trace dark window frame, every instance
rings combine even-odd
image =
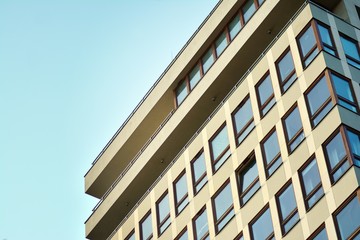
[[[249,223],[249,229],[250,239],[253,240],[254,238],[253,231],[253,227],[252,227],[268,209],[270,212],[270,218],[272,219],[271,211],[269,205],[269,203],[267,203],[253,218]],[[275,239],[274,228],[273,221],[272,224],[272,233],[269,234],[266,239],[269,240]]]
[[[293,185],[291,179],[283,185],[279,191],[275,194],[277,209],[279,220],[280,225],[282,234],[283,237],[289,233],[300,221],[300,218],[298,213],[298,209],[296,201],[295,191],[293,187]],[[287,190],[290,185],[292,185],[292,189],[293,189],[292,193],[294,194],[295,206],[296,206],[285,218],[284,220],[282,217],[282,213],[281,204],[279,199],[283,192],[284,194],[285,190]],[[297,214],[298,214],[298,218],[293,224],[286,232],[285,230],[285,225],[292,220],[292,218]]]
[[[272,80],[269,69],[260,79],[256,84],[255,87],[256,95],[261,119],[262,118],[268,113],[270,112],[272,108],[276,105],[276,101],[274,93],[274,88],[272,82]],[[260,96],[259,87],[268,77],[271,84],[272,90],[272,94],[265,100],[263,104],[261,104]],[[272,104],[269,108],[265,113],[263,112],[264,110],[269,104]],[[272,100],[274,100],[273,104],[272,102]]]
[[[319,190],[323,189],[321,177],[317,161],[315,154],[314,154],[310,156],[305,162],[298,170],[298,174],[300,182],[301,190],[302,190],[302,194],[305,206],[307,212],[315,206],[325,194],[323,190],[323,192],[321,196],[317,199],[315,203],[314,202],[310,207],[308,202]],[[304,171],[313,161],[317,162],[314,164],[316,164],[320,179],[320,182],[306,195],[304,180],[302,176],[302,171]]]
[[[289,155],[295,151],[301,144],[305,139],[306,138],[304,134],[303,124],[300,112],[298,108],[298,105],[296,101],[295,104],[291,106],[289,110],[285,113],[281,120],[282,122],[283,129],[285,138],[288,152]],[[301,124],[301,128],[294,134],[290,140],[289,137],[286,127],[286,120],[293,112],[297,107],[299,114],[299,120]],[[291,145],[302,135],[303,135],[303,137],[293,149],[291,149]]]
[[[243,232],[241,232],[232,240],[243,240],[244,239],[243,234]]]
[[[224,128],[226,128],[226,131],[228,131],[227,126],[225,121],[216,131],[211,137],[208,142],[209,146],[211,159],[212,169],[213,173],[216,173],[227,160],[231,156],[231,152],[230,151],[229,155],[220,166],[216,169],[215,170],[215,166],[230,149],[230,141],[228,133],[227,134],[228,140],[228,144],[220,154],[214,159],[215,156],[214,156],[212,144],[213,141]]]
[[[325,230],[325,231],[327,235],[325,224],[325,222],[323,222],[308,238],[305,240],[311,240],[315,239],[318,235],[318,234],[324,230]]]
[[[151,215],[151,210],[149,210],[141,219],[139,223],[140,233],[140,240],[149,240],[153,238],[153,233],[154,235],[153,230],[151,234],[148,238],[144,239],[143,237],[143,234],[142,225],[149,216],[151,217],[149,218],[153,217]],[[152,224],[152,220],[151,218],[151,222]]]
[[[124,239],[124,240],[128,240],[132,237],[134,236],[135,238],[134,233],[135,235],[135,229],[132,229],[128,235],[127,234],[125,238]]]
[[[178,216],[186,207],[189,203],[188,198],[188,188],[185,195],[180,198],[182,199],[177,199],[177,192],[176,185],[179,180],[183,177],[185,177],[187,183],[186,174],[186,170],[184,169],[177,177],[173,182],[174,198],[174,203],[176,216]],[[180,206],[184,201],[188,201],[183,208],[179,212],[179,209],[178,209]]]
[[[187,231],[187,227],[185,226],[186,227],[182,229],[180,233],[176,236],[174,240],[179,240],[182,236],[183,238],[183,236],[186,232],[188,235]]]
[[[258,0],[247,0],[241,5],[240,9],[239,13],[240,11],[241,21],[242,27],[248,23],[255,14],[261,5],[259,4]],[[245,6],[247,2],[253,2],[255,6],[255,8],[254,13],[250,16],[246,22],[245,23],[244,16],[243,7]]]
[[[279,138],[276,129],[275,125],[265,136],[261,142],[260,141],[263,162],[266,176],[267,179],[269,179],[276,171],[282,164],[282,159],[280,146],[279,142]],[[276,134],[276,138],[278,143],[279,151],[275,156],[274,158],[269,161],[269,163],[267,163],[265,150],[264,146],[267,141],[275,132]],[[269,173],[269,169],[278,162],[280,158],[280,162],[281,161],[278,167],[276,167],[272,173]]]
[[[233,219],[235,215],[234,204],[234,199],[232,195],[230,179],[227,179],[220,187],[211,198],[213,215],[215,228],[215,234],[217,234],[223,229],[224,229],[227,224]],[[221,216],[217,216],[215,201],[216,197],[218,197],[221,192],[228,186],[230,187],[231,194],[232,198],[232,202],[233,202],[228,208]],[[228,220],[220,230],[218,225],[230,214],[231,214],[231,211],[233,211],[233,216],[229,219]]]
[[[334,211],[332,215],[335,227],[336,232],[338,239],[341,239],[340,231],[338,225],[339,224],[336,217],[341,211],[345,209],[348,205],[354,198],[358,198],[359,204],[360,206],[360,187],[358,187],[342,204]],[[355,237],[356,237],[360,236],[360,223],[359,226],[348,238],[348,239],[352,239]]]
[[[180,106],[186,99],[190,92],[191,92],[190,87],[189,81],[187,75],[185,78],[180,81],[179,82],[174,90],[173,90],[175,98],[174,99],[175,106]],[[179,103],[178,101],[178,97],[177,92],[178,88],[185,82],[186,86],[186,95],[183,100]]]
[[[258,173],[257,177],[251,182],[247,188],[243,190],[242,187],[241,178],[241,174],[245,171],[249,170],[249,166],[254,160],[255,162],[256,167],[257,167],[257,163],[255,154],[253,151],[243,162],[238,168],[235,172],[236,174],[239,197],[240,203],[240,207],[243,207],[246,203],[250,201],[250,200],[261,188],[260,183],[258,187],[249,198],[247,201],[243,202],[243,197],[249,193],[255,186],[256,188],[256,184],[259,183],[259,172],[258,167],[257,169]]]
[[[190,162],[191,168],[192,178],[192,182],[194,197],[199,191],[200,193],[201,189],[205,186],[208,181],[207,177],[206,164],[205,153],[203,149],[201,149]],[[195,172],[194,168],[195,168],[194,164],[199,158],[200,160],[201,155],[204,155],[205,171],[196,181],[195,176]],[[199,184],[204,180],[205,177],[206,179],[206,181],[198,190],[196,189]]]
[[[282,94],[284,94],[296,81],[298,77],[297,77],[294,60],[290,47],[291,46],[288,46],[275,62],[276,69],[280,87]],[[279,63],[285,58],[287,54],[290,54],[291,56],[293,66],[293,70],[284,78],[286,79],[282,79],[281,74]],[[290,84],[285,90],[285,85],[289,82],[290,82]],[[292,79],[295,74],[295,78],[292,80],[290,79]]]
[[[356,48],[358,56],[360,57],[360,51],[359,42],[356,40],[341,32],[339,32],[340,40],[343,50],[344,53],[348,64],[358,69],[359,69],[359,67],[352,64],[348,62],[348,58],[351,61],[355,62],[356,64],[360,65],[360,61],[356,59],[355,59],[346,53],[345,49],[341,41],[341,38],[343,38],[350,42],[352,42]]]
[[[197,213],[192,220],[193,234],[194,240],[201,240],[206,239],[209,235],[209,225],[208,218],[207,219],[208,225],[208,231],[203,235],[201,239],[198,239],[197,237],[196,220],[204,213],[206,213],[206,218],[207,216],[208,217],[207,214],[206,209],[206,205],[202,207]]]
[[[255,127],[253,114],[251,100],[249,93],[240,103],[235,109],[232,113],[232,117],[233,129],[237,146],[239,146],[246,138],[252,131]],[[250,101],[250,105],[252,113],[252,116],[246,124],[238,131],[236,131],[236,121],[235,116],[242,108],[248,102],[246,101]],[[240,142],[239,139],[244,133],[246,133],[242,138],[242,139]],[[251,124],[254,124],[251,129],[250,130]]]
[[[158,237],[162,235],[171,224],[170,214],[171,210],[170,205],[170,200],[168,190],[166,190],[159,198],[156,202],[156,215],[157,225]],[[167,195],[168,198],[169,206],[169,212],[165,217],[163,220],[159,219],[160,215],[159,204]],[[170,219],[170,221],[166,227],[165,227],[163,231],[161,231],[161,227]]]

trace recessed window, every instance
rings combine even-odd
[[[244,22],[244,24],[248,22],[248,21],[252,16],[255,12],[256,10],[256,6],[254,0],[247,0],[241,9]]]
[[[135,240],[135,232],[133,229],[125,238],[125,240]]]
[[[207,182],[206,170],[206,166],[204,153],[202,150],[201,152],[197,154],[195,158],[191,161],[191,165],[193,178],[194,194],[196,195],[202,188]]]
[[[171,223],[170,214],[169,196],[167,190],[160,198],[156,204],[157,214],[157,224],[159,236],[165,231],[170,224]]]
[[[275,240],[273,226],[270,210],[267,205],[250,223],[249,225],[251,238],[253,240],[265,240],[263,239],[270,240]]]
[[[297,76],[295,70],[294,64],[290,48],[288,48],[280,57],[276,62],[276,64],[278,76],[280,83],[281,89],[283,93],[294,83],[297,78]]]
[[[285,186],[276,196],[279,213],[280,223],[283,235],[284,235],[290,231],[293,227],[299,220],[299,214],[298,214],[296,202],[293,187],[290,181],[289,183],[285,185]]]
[[[241,167],[238,172],[239,191],[240,197],[240,203],[242,207],[257,191],[260,187],[259,179],[258,175],[258,171],[256,163],[255,155],[253,153],[245,162],[244,166]]]
[[[188,203],[188,195],[187,182],[185,172],[184,170],[175,181],[174,184],[175,205],[176,214],[178,215],[187,205]]]
[[[337,230],[338,238],[342,240],[351,239],[359,239],[360,235],[360,190],[357,190],[357,193],[353,194],[350,198],[341,205],[334,215],[335,225]]]
[[[224,51],[228,44],[226,31],[225,31],[216,39],[215,44],[216,56],[219,57],[223,51]]]
[[[208,225],[208,221],[207,217],[206,208],[204,207],[196,216],[194,220],[193,221],[194,235],[194,239],[197,240],[208,240],[210,239],[209,234]]]
[[[297,38],[298,46],[299,46],[300,54],[304,67],[307,67],[313,60],[320,51],[323,50],[335,56],[337,55],[336,50],[332,35],[329,27],[324,24],[312,20],[305,28],[300,34]]]
[[[188,240],[188,234],[186,226],[179,234],[175,239],[176,240]]]
[[[203,74],[205,74],[209,69],[212,65],[214,63],[215,59],[213,52],[213,50],[211,47],[205,54],[202,58],[202,62]]]
[[[352,111],[357,112],[358,110],[357,102],[354,96],[355,96],[350,80],[343,77],[338,74],[336,74],[332,72],[331,75],[332,82],[336,95],[338,104]]]
[[[322,224],[319,228],[314,231],[309,238],[306,239],[308,240],[328,240],[328,237],[326,231],[325,224]]]
[[[152,229],[152,225],[151,212],[149,211],[142,219],[140,222],[140,232],[141,240],[147,240],[152,239],[153,235]]]
[[[233,120],[235,133],[237,144],[240,144],[252,130],[255,126],[254,122],[252,109],[251,102],[249,96],[247,96],[240,104],[235,110],[233,114]]]
[[[212,199],[213,203],[214,214],[214,218],[216,233],[220,232],[232,218],[233,217],[235,213],[234,212],[233,201],[230,182],[229,179],[218,191],[214,196]]]
[[[231,155],[226,125],[224,124],[210,140],[209,142],[210,144],[211,156],[213,167],[213,172],[216,172],[228,158]]]
[[[340,38],[345,54],[348,64],[360,69],[360,61],[359,46],[358,42],[353,39],[346,36],[342,34],[340,34]]]
[[[285,116],[283,119],[283,123],[285,134],[287,141],[287,145],[289,153],[292,153],[297,146],[303,141],[304,137],[303,128],[299,111],[297,105],[294,105]]]
[[[240,16],[237,14],[231,21],[229,24],[229,30],[230,40],[233,40],[235,37],[240,31],[242,26],[241,25]]]
[[[178,107],[184,100],[188,94],[189,90],[188,92],[188,88],[187,81],[185,80],[183,80],[178,86],[175,91],[176,97],[176,102]]]
[[[192,90],[197,84],[200,80],[201,78],[201,74],[199,65],[197,64],[192,70],[189,74],[190,89]]]
[[[322,187],[321,180],[317,164],[317,161],[315,157],[312,157],[306,162],[304,166],[299,169],[299,173],[300,179],[302,185],[302,189],[305,205],[307,210],[314,206],[315,203],[319,201],[319,200],[324,194],[323,188]]]
[[[346,128],[341,126],[338,130],[334,132],[327,141],[323,144],[324,151],[331,180],[333,183],[339,180],[341,176],[343,176],[348,169],[354,164],[360,168],[360,156],[359,158],[360,150],[360,134],[354,130]]]
[[[267,73],[259,82],[255,87],[256,89],[259,107],[261,117],[262,117],[274,106],[276,102],[275,101],[272,84],[271,79],[269,73]]]
[[[274,129],[270,131],[261,143],[262,151],[264,162],[266,172],[266,176],[269,177],[275,172],[275,170],[279,168],[279,167],[282,163],[282,161],[278,139],[276,130]]]

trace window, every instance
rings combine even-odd
[[[254,153],[252,153],[250,157],[246,160],[244,165],[240,167],[240,168],[237,174],[238,178],[239,187],[240,201],[241,206],[243,206],[257,191],[260,187],[257,165],[256,166],[256,161]]]
[[[176,215],[177,215],[187,206],[188,202],[188,195],[187,184],[185,172],[184,170],[175,181],[174,183],[174,187],[175,205]]]
[[[213,166],[213,172],[216,172],[227,159],[230,155],[230,149],[227,131],[226,125],[224,124],[218,131],[210,140],[210,145],[211,155]]]
[[[325,226],[324,222],[319,228],[314,231],[309,238],[306,239],[308,240],[328,240],[328,238],[325,227]]]
[[[247,96],[240,104],[235,110],[232,117],[233,119],[235,134],[237,144],[240,144],[252,130],[255,126],[254,122],[252,109],[251,102],[249,96]]]
[[[189,74],[190,89],[192,90],[197,84],[200,80],[201,78],[201,74],[199,65],[197,64],[192,70]]]
[[[234,215],[233,201],[230,182],[228,179],[223,186],[218,191],[214,196],[212,199],[214,212],[214,218],[216,233],[220,232],[224,227],[232,218]]]
[[[215,58],[213,54],[213,50],[211,47],[205,54],[202,58],[202,64],[203,74],[205,74],[209,69],[211,67],[215,60]]]
[[[256,10],[256,6],[254,0],[247,0],[241,9],[244,22],[244,23],[248,22],[248,21],[252,16],[255,12]]]
[[[193,221],[194,237],[195,240],[210,240],[209,235],[208,227],[208,223],[206,209],[204,206],[203,210],[202,208],[199,213],[198,213]]]
[[[157,224],[159,236],[165,231],[170,224],[171,223],[170,214],[169,198],[167,190],[160,198],[156,204],[157,216]]]
[[[203,186],[207,183],[206,168],[204,153],[201,149],[201,152],[197,154],[191,163],[192,173],[193,178],[194,194],[195,195],[201,190]]]
[[[360,68],[360,60],[359,47],[358,42],[340,33],[340,38],[345,54],[348,64],[349,64],[355,67]]]
[[[269,206],[266,206],[249,224],[251,239],[254,240],[265,240],[263,239],[270,240],[275,240],[272,221],[270,211],[268,207]]]
[[[143,218],[140,222],[140,232],[141,240],[147,240],[152,239],[153,235],[152,229],[152,225],[151,212],[149,211]]]
[[[186,226],[179,234],[175,239],[176,240],[188,240],[188,236],[187,229]]]
[[[187,81],[185,80],[183,80],[178,86],[175,91],[176,97],[176,103],[178,107],[184,100],[188,94],[189,90],[188,89]]]
[[[324,192],[322,186],[316,158],[313,155],[304,165],[304,166],[299,169],[299,174],[302,190],[306,208],[308,210],[312,207],[313,207],[324,194]]]
[[[255,87],[256,89],[258,101],[260,112],[261,117],[262,117],[274,106],[276,102],[275,101],[271,79],[269,73],[266,73],[264,77],[257,83]]]
[[[342,240],[349,239],[359,239],[360,235],[360,190],[358,189],[349,199],[344,202],[334,214],[334,218],[335,224],[337,230],[338,238]]]
[[[216,56],[219,57],[223,51],[224,51],[228,44],[227,37],[227,35],[225,31],[216,39],[215,44]]]
[[[229,24],[229,27],[228,25],[229,30],[230,40],[233,40],[235,37],[240,31],[242,27],[241,24],[240,20],[240,16],[237,14],[232,20]]]
[[[345,108],[358,113],[358,109],[357,102],[354,96],[355,96],[350,80],[343,77],[338,74],[335,74],[333,71],[331,74],[331,78],[332,82],[335,92],[337,100],[337,103]]]
[[[297,146],[303,141],[304,137],[303,129],[300,114],[296,104],[285,114],[285,116],[283,119],[283,123],[289,154],[294,151]]]
[[[332,134],[329,139],[325,142],[323,147],[331,180],[334,183],[340,179],[351,166],[353,163],[360,168],[360,134],[352,129],[341,126],[341,127]],[[347,152],[349,148],[350,152]]]
[[[269,177],[273,174],[278,167],[282,164],[282,160],[277,135],[275,128],[274,129],[270,131],[261,143],[262,153],[264,161],[264,164],[266,172],[266,176]]]
[[[285,51],[276,62],[276,66],[279,80],[280,82],[281,90],[283,93],[294,83],[297,78],[297,76],[295,70],[294,64],[290,48],[289,48],[285,50]]]
[[[244,238],[242,232],[238,234],[233,240],[244,240]]]
[[[335,56],[337,55],[336,50],[332,35],[329,27],[324,24],[312,20],[305,28],[300,34],[297,38],[298,46],[299,46],[300,54],[304,67],[307,67],[313,60],[320,51],[323,50]]]
[[[125,240],[135,240],[135,232],[133,229],[125,238]]]
[[[299,217],[294,193],[292,184],[289,182],[280,191],[276,196],[277,204],[278,208],[281,227],[283,235],[284,235],[291,230],[294,225],[299,221]]]

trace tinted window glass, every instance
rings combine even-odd
[[[336,215],[337,225],[340,234],[340,238],[345,240],[346,239],[352,235],[355,231],[359,230],[360,226],[360,206],[359,199],[356,195],[341,211],[341,212]],[[357,236],[358,238],[360,234],[358,231]]]
[[[271,81],[270,75],[267,75],[260,83],[257,87],[258,97],[261,116],[264,116],[271,108],[275,103],[275,101],[273,93],[273,89]]]
[[[202,61],[203,71],[204,75],[212,65],[214,63],[214,59],[212,51],[212,49],[210,48],[207,53],[203,56]]]
[[[304,138],[304,135],[302,129],[302,124],[298,108],[297,107],[292,110],[292,111],[285,119],[284,121],[287,138],[288,142],[288,146],[291,153],[300,143],[301,143]]]
[[[263,151],[265,155],[265,166],[267,171],[267,175],[270,176],[274,173],[277,168],[281,165],[282,161],[280,153],[280,150],[276,131],[274,131],[265,141],[262,146],[263,146]]]
[[[280,210],[281,216],[281,222],[283,233],[284,234],[286,233],[298,222],[299,218],[297,211],[297,207],[293,189],[292,184],[290,184],[278,197],[278,205]]]
[[[223,51],[224,51],[227,46],[227,43],[226,32],[223,32],[218,38],[215,42],[216,49],[216,53],[217,57],[219,57]]]
[[[241,27],[240,18],[238,14],[237,16],[235,16],[233,20],[229,23],[229,28],[230,38],[232,41],[237,34],[238,34],[241,29]]]
[[[358,47],[356,41],[346,37],[340,35],[341,42],[346,56],[347,58],[347,62],[352,65],[358,68],[360,68],[360,56]]]
[[[174,187],[175,193],[175,198],[177,214],[181,212],[184,209],[188,202],[187,196],[188,194],[187,189],[187,185],[186,176],[184,172],[181,177],[177,180]]]
[[[190,85],[190,89],[193,89],[195,86],[199,81],[201,77],[200,70],[199,66],[197,64],[190,73],[189,75]]]
[[[195,230],[194,228],[195,234],[195,239],[199,240],[208,235],[208,227],[207,214],[205,209],[196,219],[194,224],[195,226]]]
[[[242,8],[242,11],[245,24],[251,17],[255,12],[256,11],[256,7],[254,1],[255,0],[248,0],[244,5]]]
[[[202,153],[194,159],[192,163],[193,174],[194,186],[195,193],[196,193],[207,183],[206,170],[206,166],[205,161],[204,152],[200,152]]]
[[[316,161],[316,159],[313,159],[300,173],[300,177],[304,191],[304,196],[305,204],[307,209],[311,208],[323,195],[324,194],[321,183],[319,172]]]
[[[359,167],[360,167],[360,135],[357,134],[353,132],[348,130],[347,132],[348,140],[349,138],[348,142],[350,146],[351,151],[353,155],[353,160],[355,165]]]
[[[226,126],[224,126],[211,141],[212,158],[214,165],[214,170],[216,171],[225,161],[230,155],[229,144],[227,130]],[[227,151],[225,150],[228,149]]]
[[[157,205],[158,217],[158,222],[159,234],[163,233],[165,229],[169,226],[171,221],[170,217],[170,213],[169,198],[167,192],[163,197],[158,203]]]
[[[217,230],[217,232],[221,230],[229,221],[234,215],[233,205],[233,201],[232,196],[230,184],[227,184],[217,195],[214,200],[215,218],[215,222]]]
[[[247,98],[238,109],[233,116],[237,140],[237,143],[240,144],[244,139],[251,131],[255,126],[253,120],[253,114],[251,105],[250,98]]]
[[[240,191],[240,200],[242,205],[246,203],[255,193],[260,187],[260,184],[258,178],[258,171],[255,158],[253,158],[239,173]]]
[[[177,87],[176,92],[177,104],[180,105],[187,95],[188,93],[187,89],[187,85],[186,81],[182,81],[182,83]]]
[[[357,105],[352,94],[350,82],[334,74],[331,74],[335,91],[338,97],[339,104],[344,107],[355,112],[357,111],[356,105]]]
[[[285,92],[291,85],[296,79],[296,75],[293,61],[292,56],[290,51],[288,50],[286,54],[277,62],[277,67],[279,75],[280,82],[282,89],[283,92]]]
[[[272,218],[271,220],[270,210],[268,209],[265,210],[255,221],[251,226],[250,224],[250,228],[253,238],[251,239],[255,240],[259,240],[270,239],[274,236],[273,229]]]
[[[309,66],[308,65],[315,57],[318,52],[319,52],[316,46],[316,40],[314,32],[313,27],[310,25],[308,29],[300,36],[299,41],[300,49],[303,61],[305,66]]]

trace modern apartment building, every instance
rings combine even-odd
[[[204,239],[232,240],[287,239],[360,239],[360,50],[360,0],[225,0],[220,1],[99,155],[85,176],[85,192],[100,199],[86,223],[86,235],[88,239],[134,240],[161,239],[165,240]]]

